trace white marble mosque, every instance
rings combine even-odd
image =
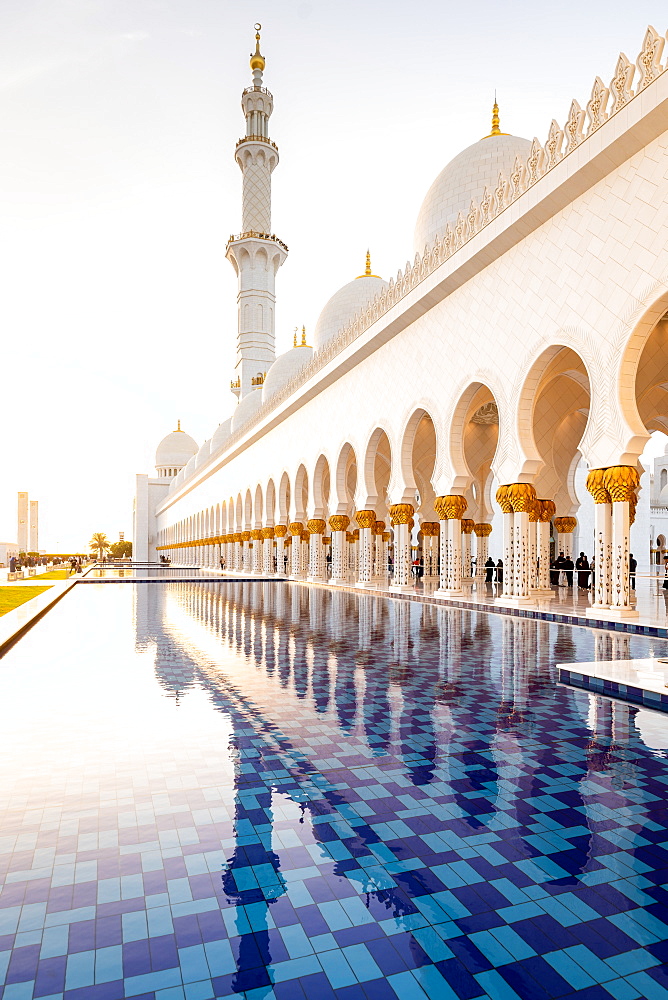
[[[550,596],[548,570],[551,549],[585,551],[597,561],[591,613],[598,618],[627,618],[636,614],[629,587],[629,543],[642,567],[661,559],[668,535],[668,456],[656,460],[652,482],[639,461],[652,432],[668,432],[668,69],[664,36],[649,26],[636,60],[620,54],[612,80],[595,77],[590,97],[572,101],[566,122],[546,121],[546,141],[503,133],[495,104],[490,132],[447,164],[427,192],[416,223],[413,255],[389,281],[372,273],[371,261],[323,306],[310,347],[303,335],[286,354],[274,356],[276,276],[289,250],[271,230],[271,176],[280,159],[268,131],[274,98],[264,85],[260,35],[251,61],[252,83],[241,95],[246,128],[234,151],[242,174],[242,226],[227,244],[227,256],[238,277],[237,365],[231,387],[239,401],[234,413],[200,446],[178,427],[157,446],[156,476],[138,475],[134,521],[135,559],[217,568],[223,558],[228,574],[281,576],[366,588],[377,587],[391,562],[390,590],[410,589],[410,561],[417,545],[437,596],[455,600],[479,584],[489,551],[505,563],[502,604],[516,606]]]

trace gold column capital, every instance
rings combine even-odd
[[[288,529],[286,525],[280,524],[274,527],[274,534],[276,538],[283,538],[286,536]]]
[[[376,520],[373,526],[373,530],[374,534],[378,536],[382,535],[386,527],[385,522],[381,520]]]
[[[289,531],[291,536],[297,537],[301,536],[303,530],[303,526],[302,522],[292,522],[289,526]]]
[[[477,537],[488,537],[492,532],[492,525],[488,523],[478,523],[474,525],[474,531]]]
[[[464,534],[470,534],[474,532],[475,523],[473,519],[467,518],[462,518],[461,525],[461,529]]]
[[[531,513],[532,508],[536,498],[536,492],[534,487],[530,484],[519,483],[509,484],[507,496],[512,506],[513,513]]]
[[[261,529],[261,534],[263,539],[267,540],[268,539],[273,539],[275,536],[274,528],[271,526],[266,526]]]
[[[440,520],[461,519],[468,506],[465,497],[458,495],[448,495],[436,497],[434,506]]]
[[[390,506],[389,511],[392,525],[410,524],[412,520],[412,516],[414,512],[414,507],[410,504],[395,504]]]
[[[241,534],[241,538],[240,540],[244,542],[250,542],[252,535],[251,531],[246,530],[240,533]]]
[[[556,506],[553,500],[543,499],[536,502],[540,505],[540,511],[539,520],[542,522],[548,522],[556,515]]]
[[[586,487],[592,496],[595,504],[606,503],[611,503],[611,498],[604,480],[604,475],[607,470],[603,469],[594,469],[589,471],[586,482]]]
[[[558,533],[562,534],[567,533],[572,533],[577,525],[577,521],[576,517],[566,516],[554,518],[554,525]]]
[[[507,485],[502,485],[497,489],[496,496],[496,501],[499,505],[503,513],[506,514],[513,513],[513,506],[509,496],[509,491],[510,487]]]
[[[355,520],[360,528],[368,529],[374,526],[376,519],[375,511],[371,510],[360,510],[355,513]]]
[[[309,534],[323,534],[326,528],[326,523],[323,519],[315,518],[307,520],[307,530]]]
[[[345,531],[348,527],[350,523],[350,518],[346,515],[332,515],[329,519],[329,526],[333,532]]]
[[[252,529],[250,533],[252,540],[256,541],[261,540],[263,536],[262,529]]]
[[[629,466],[614,466],[606,469],[603,476],[603,482],[609,493],[613,503],[617,502],[630,501],[635,495],[635,490],[639,487],[640,478],[637,468]]]

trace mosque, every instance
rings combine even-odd
[[[480,585],[491,544],[504,563],[502,605],[512,607],[551,597],[548,573],[550,551],[583,548],[597,561],[591,614],[600,619],[629,619],[637,614],[629,587],[630,537],[637,510],[651,503],[639,459],[653,431],[668,431],[668,65],[664,57],[665,37],[649,26],[635,62],[622,53],[609,83],[596,75],[588,101],[572,101],[566,122],[550,122],[545,142],[503,133],[495,103],[491,131],[447,164],[427,192],[416,223],[412,258],[388,281],[374,274],[368,253],[363,271],[332,296],[322,310],[309,347],[303,334],[288,352],[275,357],[275,280],[289,250],[271,226],[271,177],[280,157],[268,130],[274,99],[263,83],[264,64],[258,25],[251,83],[241,94],[246,130],[234,149],[243,184],[241,233],[229,237],[226,254],[238,277],[237,361],[231,388],[239,404],[200,447],[179,426],[157,446],[155,476],[137,475],[134,517],[134,558],[151,562],[166,554],[173,563],[217,568],[223,558],[227,573],[278,577],[399,592],[411,589],[410,560],[418,545],[428,577],[436,577],[434,595],[454,602]],[[663,457],[651,504],[668,526],[668,488],[661,507],[668,457]],[[649,524],[636,548],[649,548]]]

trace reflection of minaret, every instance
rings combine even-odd
[[[237,144],[235,156],[243,175],[242,234],[230,237],[227,247],[227,257],[231,262],[238,277],[238,326],[236,378],[232,385],[233,392],[241,398],[261,386],[264,374],[275,359],[275,274],[287,258],[287,247],[271,233],[271,175],[279,161],[278,149],[268,136],[268,124],[273,108],[273,96],[263,85],[262,75],[266,62],[260,51],[260,26],[256,24],[256,51],[251,56],[250,65],[253,72],[253,85],[242,92],[242,106],[246,123],[245,135]]]

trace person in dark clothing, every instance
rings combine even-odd
[[[486,573],[485,580],[486,583],[492,583],[494,575],[494,568],[495,566],[493,558],[490,556],[487,560],[485,564]]]
[[[575,567],[572,559],[569,555],[563,559],[561,568],[564,570],[566,577],[566,584],[567,588],[572,589],[573,585],[573,571]]]
[[[496,580],[499,584],[503,583],[503,560],[499,559],[496,566]]]
[[[589,589],[589,579],[590,569],[588,560],[584,552],[581,552],[575,566],[578,572],[578,589]]]
[[[553,559],[550,563],[550,582],[551,586],[559,586],[559,579],[560,571],[557,565],[558,560]]]
[[[637,561],[634,557],[633,553],[630,553],[629,563],[630,577],[630,583],[631,589],[636,590],[636,577]]]

